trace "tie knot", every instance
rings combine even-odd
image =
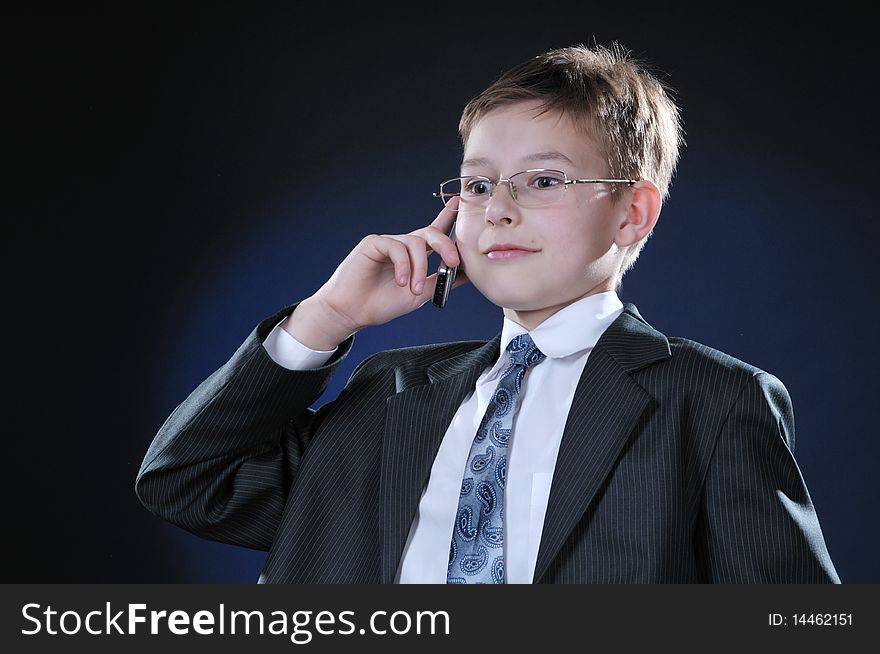
[[[523,333],[512,339],[508,347],[511,366],[515,365],[527,368],[542,361],[546,356],[537,347],[528,333]]]

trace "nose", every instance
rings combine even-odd
[[[502,180],[495,187],[494,191],[487,204],[485,212],[485,217],[488,222],[494,224],[501,222],[509,224],[519,219],[519,207],[513,196],[513,189],[509,180]],[[506,187],[502,192],[501,186]]]

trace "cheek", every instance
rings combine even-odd
[[[621,216],[621,210],[614,205],[609,192],[601,192],[583,199],[578,206],[578,210],[584,218],[584,224],[597,238],[605,236],[609,230],[613,230],[615,223]]]
[[[481,221],[479,218],[475,218],[468,216],[461,216],[457,219],[455,227],[456,235],[456,240],[462,250],[477,250],[479,246],[478,242],[479,238]]]
[[[539,237],[548,249],[552,250],[553,257],[568,260],[583,258],[585,252],[592,249],[590,225],[588,218],[577,216],[567,216],[563,219],[548,221],[544,224]]]
[[[615,238],[617,215],[611,208],[607,199],[601,202],[595,198],[578,206],[580,218],[576,223],[570,223],[564,238],[573,244],[578,243],[594,256],[600,255],[607,251]]]

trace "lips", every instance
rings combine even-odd
[[[506,249],[502,250],[495,250],[488,253],[487,256],[490,260],[503,260],[528,256],[534,253],[534,251],[510,249]]]
[[[492,245],[486,252],[487,258],[491,260],[507,260],[527,256],[537,252],[537,250],[516,244],[506,243]]]
[[[484,252],[487,254],[497,251],[513,251],[536,252],[536,249],[521,245],[510,243],[499,243],[491,246]]]

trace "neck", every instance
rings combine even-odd
[[[586,297],[600,293],[613,290],[614,286],[613,280],[604,280],[604,281],[580,296],[574,298],[562,303],[538,309],[519,310],[504,308],[503,311],[505,317],[520,325],[528,331],[533,330],[550,317],[562,309]]]

